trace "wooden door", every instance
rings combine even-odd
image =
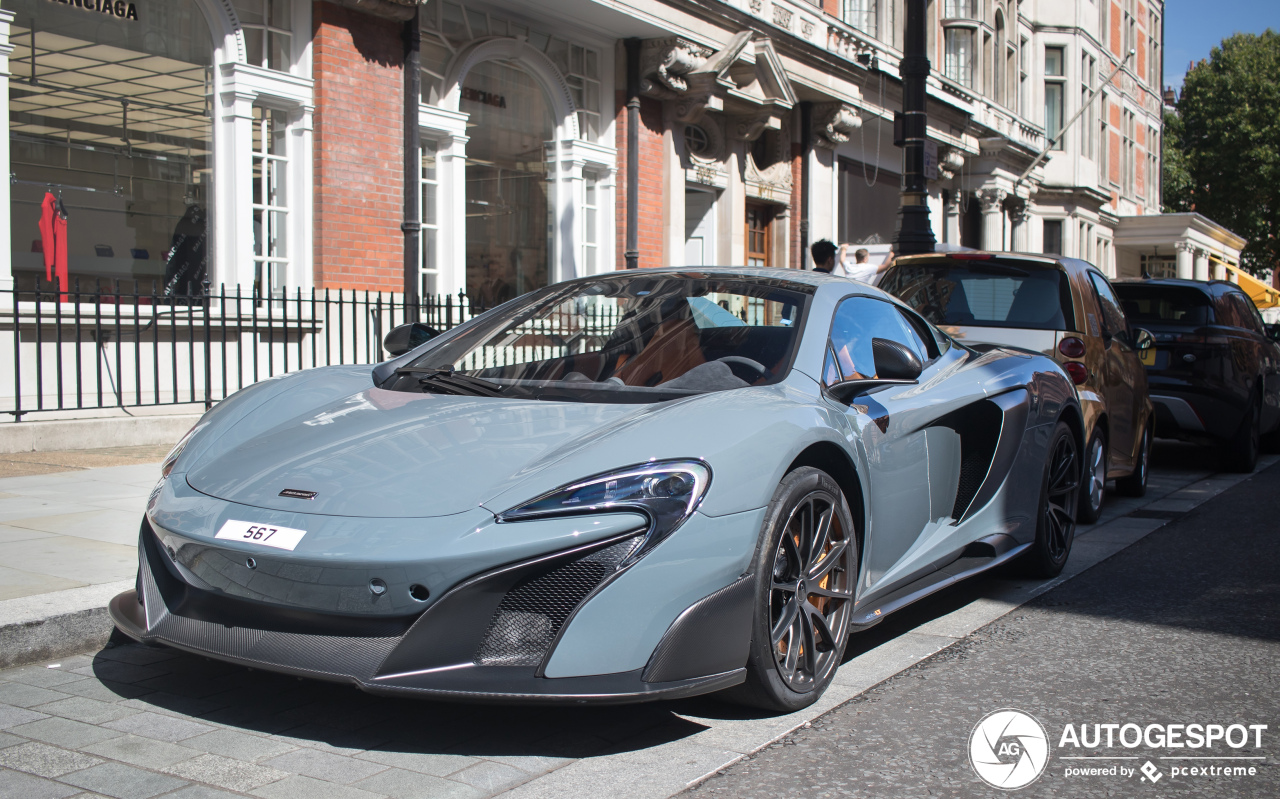
[[[746,207],[746,256],[747,266],[758,267],[767,267],[772,266],[770,253],[771,248],[770,231],[773,214],[771,209],[768,205],[748,203]]]

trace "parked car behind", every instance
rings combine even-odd
[[[1260,447],[1280,448],[1280,347],[1267,334],[1262,319],[1251,299],[1235,284],[1224,281],[1207,282],[1179,279],[1155,279],[1117,282],[1115,287],[1129,318],[1152,331],[1156,345],[1142,354],[1156,411],[1156,430],[1158,435],[1220,446],[1230,470],[1250,473],[1255,467]]]
[[[1078,521],[1088,523],[1098,519],[1108,480],[1115,479],[1118,493],[1139,497],[1145,492],[1152,436],[1153,411],[1139,354],[1153,342],[1149,332],[1131,327],[1108,279],[1097,268],[1083,260],[1021,254],[966,251],[902,257],[880,278],[879,287],[903,300],[932,323],[969,346],[996,345],[1032,350],[1053,357],[1074,380],[1084,412],[1086,451]]]

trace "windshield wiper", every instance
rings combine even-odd
[[[458,373],[450,369],[403,367],[397,369],[395,374],[414,374],[423,386],[457,395],[501,397],[503,388],[500,384]]]

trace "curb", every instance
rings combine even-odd
[[[114,595],[133,587],[133,580],[121,581],[0,601],[0,668],[8,668],[76,654],[105,645],[114,630],[114,625],[107,610],[107,604]]]
[[[34,421],[0,425],[0,453],[13,453],[37,451],[80,450],[127,446],[175,444],[200,418],[200,414],[182,414],[129,417],[108,417],[91,419]]]

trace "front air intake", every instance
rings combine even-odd
[[[540,664],[564,624],[578,607],[641,543],[643,536],[635,536],[545,572],[528,577],[515,585],[501,601],[475,654],[474,664],[484,666],[536,666]]]

